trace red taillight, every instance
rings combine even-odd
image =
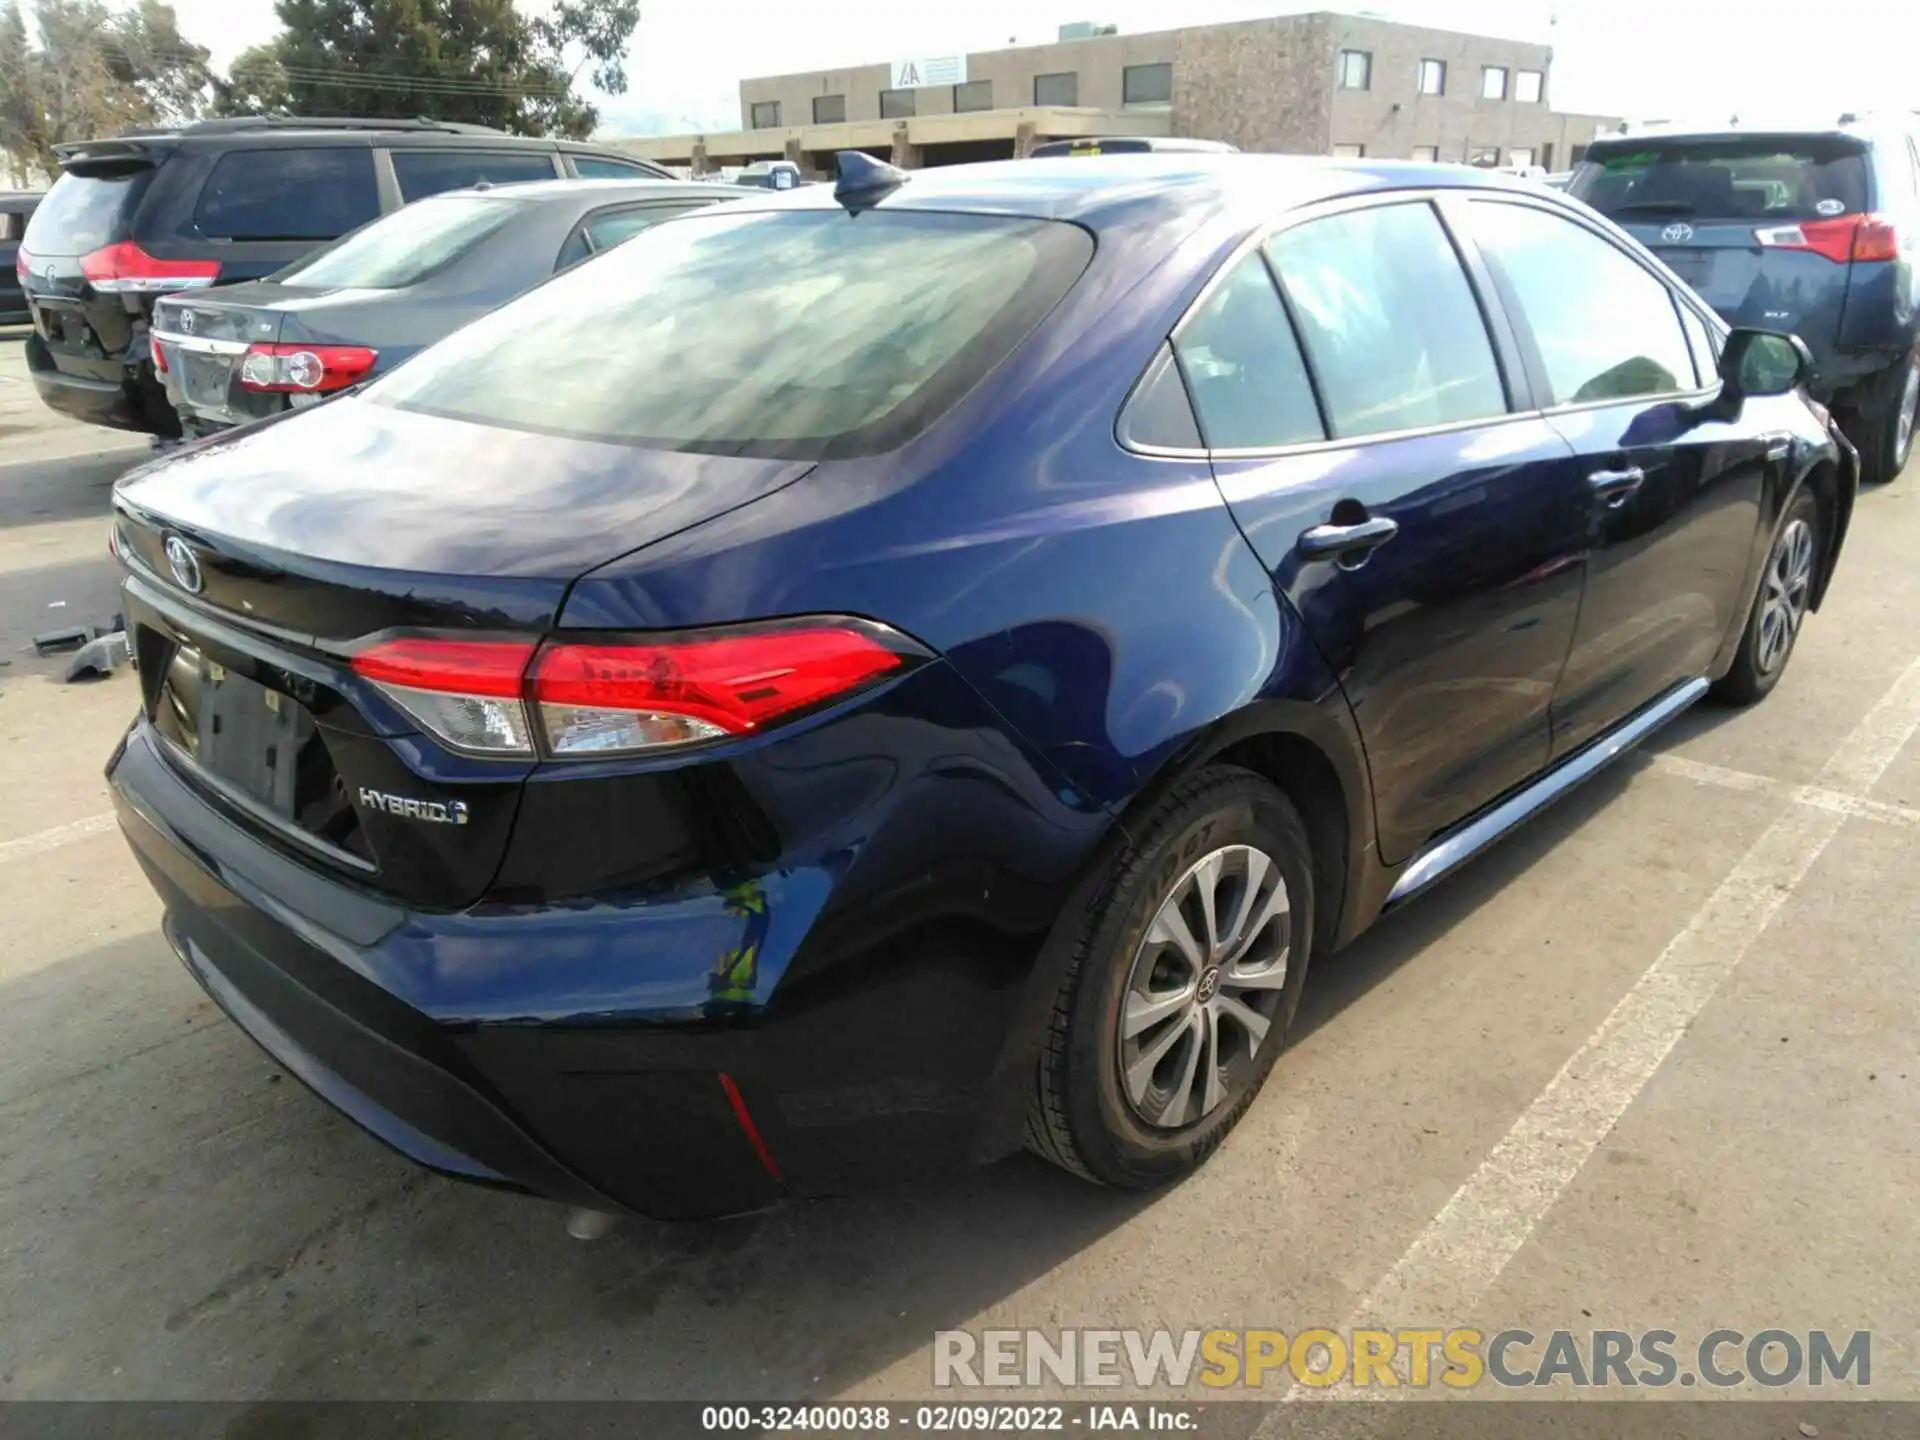
[[[150,334],[150,351],[153,364],[157,372],[167,373],[169,368],[162,345],[158,338]]]
[[[239,379],[243,388],[251,391],[305,393],[338,390],[359,382],[371,371],[377,357],[375,350],[357,346],[290,344],[257,344],[250,346],[242,362]]]
[[[1818,254],[1836,263],[1897,260],[1899,256],[1896,230],[1892,222],[1877,214],[1853,215],[1756,230],[1754,235],[1761,245],[1770,248],[1802,250]]]
[[[92,252],[80,260],[81,274],[95,290],[105,293],[159,293],[210,286],[218,277],[220,268],[218,261],[194,260],[163,260],[150,255],[132,241],[123,241]]]
[[[533,754],[536,727],[547,753],[560,757],[652,751],[747,734],[838,699],[903,668],[922,652],[883,627],[838,619],[792,622],[740,631],[686,635],[644,642],[550,643],[536,653],[531,642],[406,637],[378,643],[353,658],[353,667],[437,736],[459,749],[496,754]]]
[[[20,280],[25,281],[30,277],[31,261],[29,254],[23,247],[16,250],[16,275]]]

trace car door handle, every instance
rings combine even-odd
[[[1393,539],[1397,535],[1399,527],[1396,521],[1383,516],[1375,516],[1359,522],[1347,524],[1324,524],[1312,527],[1301,534],[1298,543],[1299,550],[1310,558],[1346,558],[1369,552]]]
[[[1776,461],[1786,459],[1792,451],[1792,436],[1777,435],[1768,437],[1766,456],[1767,461]]]
[[[1615,470],[1601,470],[1593,472],[1588,476],[1588,482],[1595,494],[1604,499],[1610,508],[1616,508],[1624,504],[1644,483],[1646,473],[1639,466]]]

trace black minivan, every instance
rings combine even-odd
[[[41,203],[22,240],[16,267],[35,328],[26,345],[28,367],[40,395],[50,407],[91,423],[170,437],[180,434],[179,422],[151,366],[148,324],[158,294],[265,277],[366,222],[425,196],[463,187],[562,177],[622,179],[673,178],[659,167],[608,147],[507,134],[481,126],[432,121],[250,117],[200,122],[60,147],[62,173]]]
[[[1894,478],[1909,458],[1920,399],[1920,150],[1912,116],[1890,122],[1845,115],[1836,125],[1821,128],[1652,133],[1595,140],[1571,178],[1568,190],[1649,247],[1732,326],[1798,333],[1812,351],[1817,367],[1809,391],[1832,410],[1861,456],[1863,480],[1876,483]]]

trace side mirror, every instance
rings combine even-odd
[[[1780,395],[1788,393],[1811,378],[1816,364],[1806,344],[1796,335],[1738,327],[1728,335],[1719,362],[1722,403],[1736,410],[1746,399]]]

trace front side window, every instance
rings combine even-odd
[[[1500,162],[1500,150],[1496,147],[1472,146],[1468,152],[1468,164],[1478,168],[1497,168]]]
[[[1061,72],[1049,74],[1037,75],[1034,80],[1034,102],[1035,106],[1058,107],[1072,107],[1078,105],[1076,72]]]
[[[1419,93],[1423,95],[1436,96],[1444,94],[1445,88],[1446,65],[1444,61],[1433,59],[1422,59],[1419,66],[1418,81]]]
[[[844,123],[846,118],[845,94],[815,96],[812,102],[813,121],[817,124]]]
[[[336,244],[269,277],[273,283],[316,288],[388,289],[409,286],[468,252],[524,208],[526,202],[476,196],[440,196],[407,206],[358,230]]]
[[[779,101],[753,103],[750,108],[750,122],[753,129],[779,128],[781,124],[781,109]]]
[[[552,153],[471,150],[437,151],[394,148],[390,155],[403,198],[410,201],[451,190],[483,184],[496,185],[554,178],[556,172]]]
[[[1422,202],[1369,207],[1295,225],[1267,243],[1292,305],[1334,437],[1362,436],[1493,417],[1507,412],[1506,395],[1490,339],[1460,260],[1432,208]]]
[[[987,111],[993,109],[992,81],[988,80],[977,80],[956,84],[953,88],[953,108],[956,113]]]
[[[1514,99],[1520,103],[1538,103],[1542,98],[1544,78],[1543,72],[1530,70],[1520,70],[1515,74],[1514,89]]]
[[[837,210],[734,212],[723,206],[657,226],[462,329],[374,384],[371,398],[399,408],[535,432],[687,452],[816,460],[878,453],[904,443],[934,421],[1014,349],[1078,279],[1092,255],[1092,239],[1076,225],[1028,218],[881,210],[851,216]]]
[[[1341,50],[1338,61],[1338,75],[1339,87],[1345,89],[1365,90],[1370,88],[1371,56],[1369,52],[1357,50]]]
[[[1266,264],[1257,253],[1240,259],[1176,333],[1174,345],[1206,446],[1216,449],[1270,448],[1326,438],[1310,381],[1291,326]]]
[[[881,118],[912,118],[916,112],[916,98],[913,90],[881,90],[879,98],[879,113]]]
[[[264,148],[231,150],[214,164],[196,204],[194,219],[199,233],[207,238],[243,241],[332,240],[378,216],[380,211],[371,150],[350,146],[305,149]]]
[[[1170,104],[1172,96],[1172,65],[1167,63],[1123,67],[1123,104]]]
[[[1507,97],[1508,72],[1505,67],[1483,67],[1482,76],[1482,98],[1489,100],[1503,100]]]
[[[1664,283],[1608,241],[1569,220],[1533,207],[1477,200],[1467,207],[1476,239],[1506,291],[1521,327],[1530,335],[1549,388],[1548,404],[1563,405],[1675,393],[1694,389],[1694,369],[1673,296]]]

